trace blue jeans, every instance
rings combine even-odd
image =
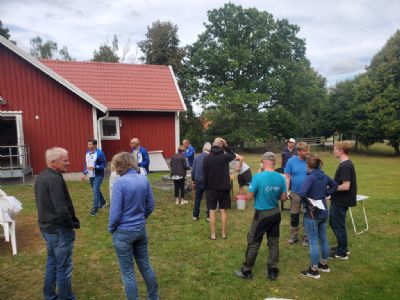
[[[321,249],[321,259],[325,264],[328,259],[329,251],[329,243],[327,237],[327,228],[328,222],[327,218],[321,219],[313,219],[304,217],[304,224],[308,239],[309,243],[309,247],[312,266],[317,268],[320,261],[319,250],[319,242]]]
[[[348,207],[343,206],[339,206],[331,202],[329,218],[329,223],[336,237],[337,241],[337,245],[338,247],[336,251],[336,255],[346,255],[346,251],[348,250],[347,240],[346,221],[346,215]]]
[[[204,191],[204,185],[202,181],[195,181],[195,202],[193,212],[193,217],[199,218],[200,212],[200,207],[202,198]],[[209,212],[207,208],[207,217],[209,217]]]
[[[148,239],[145,227],[144,226],[139,229],[130,231],[120,230],[115,231],[112,236],[114,245],[119,262],[123,281],[125,289],[126,297],[129,300],[134,300],[139,299],[138,290],[137,286],[133,258],[136,262],[145,282],[147,289],[147,298],[153,300],[158,299],[158,286],[155,275],[149,262],[148,249]]]
[[[75,237],[75,230],[60,229],[57,233],[50,233],[42,232],[42,235],[45,241],[47,250],[47,260],[43,291],[45,300],[56,300],[54,299],[72,300],[76,299],[72,292],[71,281],[73,267],[72,258],[73,248]],[[56,292],[56,286],[57,288],[58,295]]]
[[[93,208],[98,209],[99,207],[100,206],[106,203],[106,202],[101,192],[100,188],[104,178],[103,176],[96,176],[90,178],[90,182],[93,192]]]

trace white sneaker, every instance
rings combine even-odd
[[[186,200],[181,200],[181,204],[188,204],[188,201]]]
[[[176,203],[177,206],[178,204],[179,206],[180,202],[177,198]]]

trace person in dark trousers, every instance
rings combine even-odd
[[[352,143],[348,141],[344,141],[335,143],[333,152],[335,157],[339,159],[340,163],[335,174],[334,179],[339,185],[335,193],[331,197],[331,202],[329,218],[329,223],[335,235],[337,242],[337,246],[333,248],[329,258],[347,260],[350,253],[348,246],[346,226],[346,214],[349,207],[356,206],[357,192],[357,183],[355,167],[349,156],[349,151],[352,147]]]
[[[147,290],[147,299],[152,300],[158,300],[158,286],[155,274],[151,266],[148,251],[148,238],[146,230],[146,221],[154,210],[154,200],[152,190],[147,177],[140,174],[136,171],[138,167],[132,156],[125,151],[114,156],[112,160],[112,168],[122,177],[117,178],[113,186],[112,199],[110,208],[109,223],[108,229],[112,236],[113,244],[118,258],[127,300],[135,300],[139,299],[139,295],[134,268],[134,259],[145,282]]]
[[[286,166],[287,161],[292,157],[298,154],[297,151],[297,149],[295,147],[295,142],[296,142],[294,138],[290,138],[287,143],[287,147],[282,151],[281,156],[282,160],[281,161],[281,167],[283,171]]]
[[[231,200],[230,191],[231,187],[229,169],[229,162],[236,158],[236,156],[230,148],[225,140],[221,138],[216,138],[213,143],[210,154],[204,158],[203,167],[204,190],[206,191],[206,199],[207,207],[210,211],[210,229],[211,233],[209,237],[212,240],[216,240],[216,211],[218,207],[221,212],[221,231],[223,240],[227,238],[227,214],[226,210],[231,208]]]
[[[209,153],[211,149],[211,144],[208,142],[203,145],[203,152],[194,159],[193,165],[191,173],[191,178],[193,182],[193,185],[195,189],[195,201],[193,211],[193,220],[195,221],[199,220],[200,214],[200,206],[202,198],[204,192],[203,171],[203,165],[204,159]],[[209,219],[209,212],[207,208],[207,219]]]
[[[328,216],[328,209],[326,199],[326,197],[331,195],[337,188],[337,183],[334,181],[321,170],[323,163],[317,156],[311,154],[307,158],[307,164],[308,170],[306,178],[305,178],[299,194],[302,198],[304,208],[305,206],[304,222],[309,242],[309,249],[311,261],[310,267],[306,270],[301,272],[301,275],[317,279],[320,278],[319,271],[326,272],[331,272],[327,263],[329,254],[329,244],[327,236]],[[318,209],[316,201],[317,201],[324,206],[319,208]],[[319,254],[321,250],[321,258]]]
[[[304,180],[307,173],[307,169],[306,158],[309,152],[309,146],[304,142],[299,142],[297,146],[298,155],[294,156],[288,160],[284,171],[286,178],[287,188],[288,192],[290,188],[289,199],[290,197],[290,211],[291,217],[290,238],[288,241],[289,244],[293,244],[299,241],[298,239],[301,207],[301,198],[299,194],[298,194],[300,190]],[[302,246],[308,246],[308,243],[305,231],[302,238]]]
[[[171,169],[171,178],[174,183],[174,193],[176,204],[186,204],[189,202],[184,199],[184,191],[185,187],[186,171],[191,168],[187,165],[187,161],[184,154],[186,149],[182,146],[179,146],[178,153],[174,154],[171,159],[170,163]]]
[[[80,223],[75,213],[74,207],[65,182],[61,173],[66,173],[69,165],[68,154],[67,150],[56,147],[47,150],[45,156],[47,167],[37,176],[34,186],[35,197],[38,214],[38,223],[43,238],[46,244],[47,256],[46,270],[43,291],[45,300],[56,299],[76,299],[72,291],[72,274],[73,268],[72,257],[75,238],[75,233],[74,229],[80,228]]]
[[[266,152],[262,157],[262,171],[254,176],[249,188],[248,198],[255,197],[254,204],[255,211],[251,226],[247,236],[247,248],[245,256],[245,260],[240,270],[235,270],[234,274],[241,278],[248,279],[252,278],[252,271],[265,233],[268,241],[269,256],[267,264],[267,274],[270,280],[275,280],[279,272],[278,266],[279,256],[279,238],[281,215],[279,207],[279,200],[283,201],[287,200],[286,183],[284,176],[274,171],[275,162],[276,158],[273,152]]]
[[[90,216],[95,216],[100,208],[104,208],[107,204],[107,203],[100,189],[102,183],[104,179],[104,169],[106,168],[107,164],[106,158],[102,150],[97,148],[97,140],[93,139],[88,139],[88,149],[85,155],[84,174],[82,177],[82,181],[88,175],[93,192],[93,207],[90,212]]]

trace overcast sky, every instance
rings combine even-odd
[[[212,0],[191,1],[187,0],[65,0],[0,0],[0,19],[5,27],[9,27],[12,37],[22,49],[29,51],[29,39],[38,35],[45,39],[50,39],[58,43],[59,47],[67,45],[71,56],[79,60],[89,60],[94,50],[106,40],[110,40],[115,32],[124,45],[129,39],[133,47],[129,58],[135,56],[136,43],[144,39],[147,26],[158,19],[162,21],[170,21],[179,26],[179,36],[182,45],[193,43],[204,29],[203,23],[207,21],[207,10],[221,7],[228,1]],[[369,64],[373,55],[382,48],[385,42],[400,26],[400,0],[259,0],[243,1],[230,1],[245,7],[255,7],[273,14],[275,18],[286,18],[292,23],[300,26],[300,36],[306,40],[307,56],[316,70],[328,79],[330,85],[343,79],[350,78],[364,70],[365,66]]]

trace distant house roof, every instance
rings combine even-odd
[[[39,60],[46,66],[95,99],[110,110],[160,111],[184,111],[186,108],[171,67],[154,65],[142,65],[118,63],[90,62],[65,61],[53,60]]]

